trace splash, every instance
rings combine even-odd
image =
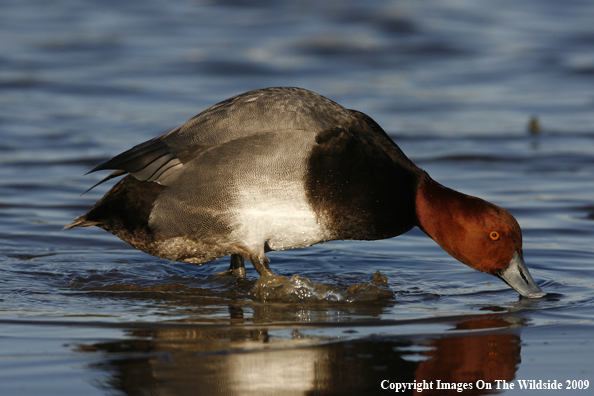
[[[313,302],[317,301],[336,302],[360,302],[391,298],[393,297],[393,293],[387,286],[388,278],[377,271],[370,282],[350,286],[346,291],[335,287],[315,283],[306,278],[295,274],[291,279],[281,276],[277,276],[261,277],[254,286],[252,296],[255,300],[268,301],[297,302]]]

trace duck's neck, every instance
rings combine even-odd
[[[427,176],[423,183],[419,187],[416,198],[416,213],[418,225],[425,233],[439,244],[449,254],[460,261],[468,265],[469,261],[460,250],[461,240],[466,232],[464,219],[472,208],[476,206],[481,200],[461,193],[443,186]]]

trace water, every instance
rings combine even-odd
[[[403,1],[395,2],[245,1],[109,2],[70,1],[45,2],[0,0],[0,395],[281,394],[393,394],[389,383],[434,382],[423,394],[459,394],[437,388],[437,380],[472,385],[462,394],[519,393],[524,380],[557,381],[580,389],[593,380],[594,324],[593,236],[594,104],[591,86],[594,82],[594,4],[586,1]],[[287,277],[298,274],[314,282],[341,289],[370,280],[379,269],[396,297],[369,302],[259,302],[250,297],[257,275],[249,263],[246,282],[209,277],[228,268],[228,258],[203,266],[166,262],[135,250],[100,229],[60,230],[76,216],[86,211],[110,186],[103,186],[79,196],[103,175],[83,175],[93,166],[134,145],[172,129],[213,103],[249,89],[279,85],[302,86],[374,117],[414,161],[442,184],[500,205],[514,214],[524,230],[524,255],[535,281],[550,295],[540,300],[522,299],[498,279],[471,270],[451,258],[417,229],[393,240],[366,242],[333,242],[304,249],[270,253],[272,270]],[[547,395],[588,394],[589,390],[546,390]],[[537,117],[540,133],[527,133],[530,117]]]

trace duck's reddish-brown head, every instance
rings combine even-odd
[[[416,211],[419,227],[433,239],[447,252],[455,258],[474,269],[497,276],[523,296],[537,298],[545,295],[532,278],[523,260],[521,229],[513,216],[505,210],[481,199],[469,196],[447,188],[427,177],[418,190],[416,201]]]

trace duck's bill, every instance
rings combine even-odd
[[[534,281],[523,260],[516,250],[508,266],[497,273],[498,276],[511,287],[524,297],[533,298],[540,298],[546,295]]]

